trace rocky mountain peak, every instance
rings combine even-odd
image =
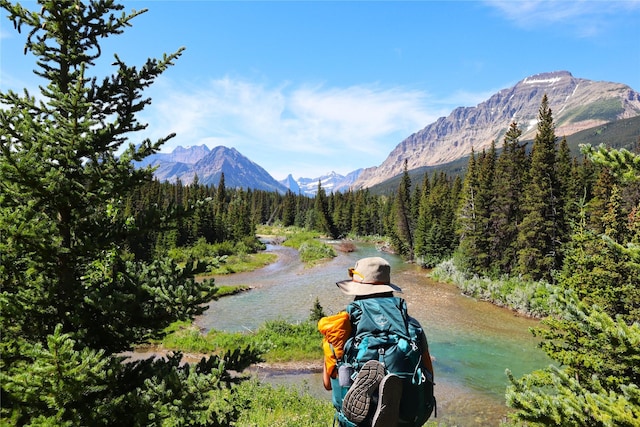
[[[287,189],[272,177],[261,167],[244,156],[234,148],[230,148],[223,146],[218,146],[210,150],[206,145],[195,147],[178,147],[171,153],[160,153],[152,155],[145,159],[147,163],[158,167],[154,176],[161,181],[180,182],[186,185],[191,184],[197,175],[200,184],[209,185],[219,185],[221,174],[225,173],[225,187],[236,188],[247,188],[284,193]],[[186,163],[187,159],[192,163]],[[179,159],[184,161],[174,161]]]
[[[473,147],[477,152],[488,147],[494,140],[499,144],[510,124],[515,121],[523,131],[522,140],[534,139],[538,112],[543,95],[547,95],[556,126],[556,136],[563,137],[585,129],[616,120],[633,117],[640,115],[640,95],[629,87],[618,83],[592,81],[574,77],[568,70],[537,74],[526,78],[512,87],[501,90],[475,107],[459,107],[452,111],[448,117],[442,117],[400,142],[380,166],[365,169],[355,184],[355,188],[370,187],[402,173],[405,158],[409,169],[446,163],[468,155]]]

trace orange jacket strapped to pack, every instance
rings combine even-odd
[[[344,350],[344,344],[351,334],[351,324],[348,313],[345,310],[335,315],[324,317],[319,320],[318,325],[318,329],[323,335],[323,342],[322,342],[326,372],[332,377],[336,378],[336,366],[337,360],[343,356]]]

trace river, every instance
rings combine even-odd
[[[401,296],[407,301],[409,313],[422,324],[427,334],[431,354],[435,358],[434,367],[436,378],[435,392],[438,404],[438,421],[457,426],[498,426],[508,411],[504,402],[504,392],[508,382],[504,369],[510,369],[517,377],[550,364],[549,360],[538,347],[528,328],[538,325],[536,321],[516,315],[509,310],[463,296],[455,286],[434,281],[426,277],[425,271],[414,265],[405,263],[397,256],[377,251],[373,245],[359,244],[357,250],[351,253],[340,253],[337,257],[318,266],[307,268],[299,261],[296,250],[284,247],[268,245],[267,250],[278,254],[277,262],[254,272],[215,277],[218,285],[250,285],[253,290],[212,302],[206,312],[196,319],[196,324],[205,331],[212,329],[232,331],[255,330],[266,320],[283,319],[294,322],[308,319],[316,297],[328,315],[343,310],[352,298],[342,294],[334,282],[347,279],[347,268],[352,267],[359,258],[370,256],[383,256],[392,266],[392,282],[403,288]],[[330,400],[329,392],[324,391],[319,373],[272,374],[265,373],[265,380],[276,383],[302,385],[313,394]]]

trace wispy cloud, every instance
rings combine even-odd
[[[197,87],[177,87],[176,83],[165,80],[158,82],[152,106],[145,113],[144,119],[155,133],[149,137],[156,138],[175,131],[178,136],[164,147],[169,151],[177,145],[222,145],[233,147],[263,167],[276,178],[281,179],[291,172],[294,176],[314,177],[333,170],[343,174],[360,167],[379,165],[394,147],[406,137],[451,111],[451,105],[432,99],[422,91],[397,87],[385,88],[374,85],[360,85],[343,88],[285,83],[275,86],[227,77],[211,81]],[[468,93],[469,99],[476,97]]]
[[[572,31],[579,37],[591,37],[601,34],[610,24],[605,17],[640,8],[640,0],[615,0],[611,1],[591,0],[515,0],[511,1],[499,0],[484,0],[486,4],[500,11],[506,18],[522,28],[529,29],[559,25]]]

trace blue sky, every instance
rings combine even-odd
[[[105,77],[115,51],[131,66],[186,46],[184,54],[146,94],[154,101],[139,117],[150,129],[132,136],[132,142],[177,133],[162,151],[171,151],[176,145],[232,146],[280,180],[288,176],[314,178],[333,170],[343,175],[360,167],[378,166],[403,139],[460,106],[471,107],[528,76],[543,72],[566,70],[581,78],[625,83],[640,92],[640,0],[610,1],[376,1],[324,2],[300,1],[123,1],[126,10],[148,8],[124,34],[105,41],[105,53],[95,72]],[[40,81],[30,72],[36,67],[33,56],[23,55],[24,37],[15,31],[3,12],[0,24],[0,89],[27,90],[34,94]],[[28,7],[36,7],[33,1],[21,2]]]

